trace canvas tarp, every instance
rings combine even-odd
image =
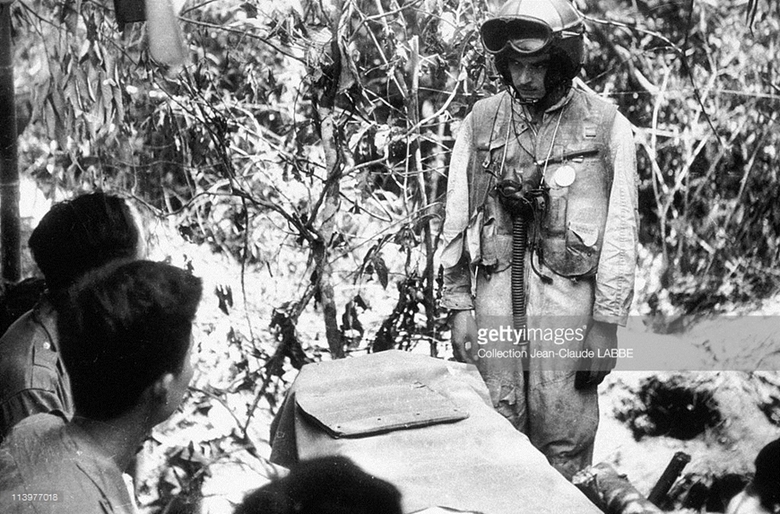
[[[329,455],[342,455],[350,458],[367,472],[395,484],[402,493],[404,512],[409,513],[436,506],[492,514],[544,513],[557,514],[600,512],[577,488],[563,478],[531,444],[529,440],[492,408],[486,387],[474,366],[398,351],[390,351],[358,357],[305,365],[291,388],[272,426],[272,462],[289,467],[299,460]]]

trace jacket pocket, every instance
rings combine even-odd
[[[472,266],[479,265],[485,267],[487,271],[494,272],[501,271],[511,266],[512,250],[512,234],[504,234],[499,228],[499,221],[492,215],[481,209],[472,217],[466,230],[466,248],[469,255],[469,261]]]
[[[599,225],[584,218],[580,220],[569,219],[565,211],[566,197],[551,198],[551,205],[542,235],[541,246],[542,252],[541,256],[545,266],[557,274],[568,277],[584,277],[594,275],[597,270],[601,237]]]
[[[484,216],[484,209],[479,209],[471,218],[467,226],[465,234],[465,248],[468,255],[469,263],[472,265],[479,263],[482,257],[481,246],[481,234]]]
[[[495,267],[498,261],[497,236],[497,226],[495,218],[492,216],[485,220],[481,227],[480,234],[481,258],[481,264],[489,268]]]
[[[577,276],[589,276],[594,275],[597,270],[599,255],[598,246],[600,231],[599,226],[593,223],[587,222],[569,221],[566,236],[566,254],[567,260],[565,273],[562,274]]]

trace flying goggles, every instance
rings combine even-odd
[[[568,30],[554,32],[551,27],[541,20],[530,17],[514,17],[509,19],[501,18],[489,20],[484,23],[481,32],[483,45],[488,53],[497,54],[509,49],[523,56],[529,56],[539,53],[548,47],[554,40],[581,36],[584,32],[584,26],[580,25]]]

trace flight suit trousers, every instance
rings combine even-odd
[[[578,358],[559,358],[581,351],[594,300],[593,279],[574,280],[552,275],[552,284],[546,284],[530,269],[530,259],[527,255],[525,282],[529,340],[527,348],[517,342],[516,332],[507,330],[512,326],[511,267],[490,274],[481,269],[476,275],[475,316],[480,335],[476,351],[470,352],[478,357],[477,366],[489,389],[494,407],[531,440],[532,444],[545,454],[551,464],[569,480],[576,472],[592,463],[593,446],[599,419],[597,387],[581,390],[574,387]],[[523,347],[527,353],[522,355]]]

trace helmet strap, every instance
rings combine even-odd
[[[554,105],[567,95],[572,86],[571,81],[565,81],[555,86],[552,90],[547,92],[544,97],[536,100],[529,100],[522,97],[517,90],[512,81],[502,76],[515,101],[523,105],[533,108],[534,110],[543,111]]]

